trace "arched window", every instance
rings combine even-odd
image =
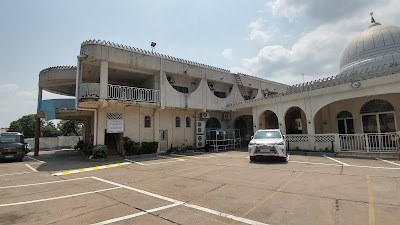
[[[181,122],[180,124],[181,120],[180,122],[180,117],[176,117],[175,120],[176,127],[181,127]]]
[[[354,134],[354,123],[353,118],[351,113],[347,111],[341,111],[337,116],[337,121],[339,134]]]
[[[362,122],[363,133],[381,133],[396,132],[395,115],[395,111],[393,106],[388,102],[384,100],[379,99],[375,99],[367,102],[362,107],[360,111]]]
[[[145,116],[144,121],[144,127],[146,128],[150,128],[151,126],[151,120],[150,116]]]
[[[186,117],[186,126],[187,128],[191,127],[191,121],[190,117]]]

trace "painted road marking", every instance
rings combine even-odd
[[[349,164],[342,162],[338,160],[337,160],[325,155],[323,155],[324,157],[332,160],[338,163],[343,165],[348,166]]]
[[[129,190],[131,190],[150,196],[157,198],[174,203],[174,204],[168,206],[171,206],[175,204],[180,205],[199,210],[205,212],[219,216],[237,221],[248,224],[263,225],[269,225],[267,224],[248,219],[241,217],[239,217],[221,212],[193,204],[190,204],[177,200],[164,196],[146,191],[118,183],[100,178],[93,176],[92,177],[92,178],[110,184],[114,185],[118,187],[125,188]]]
[[[113,223],[129,219],[133,218],[147,214],[170,208],[175,207],[179,205],[181,205],[177,203],[173,203],[175,204],[172,204],[156,208],[150,209],[151,210],[146,210],[142,212],[137,213],[124,216],[108,220],[93,224],[91,225],[104,225]]]
[[[50,198],[33,200],[29,201],[18,202],[14,203],[0,204],[0,207],[4,207],[11,206],[28,204],[48,201],[61,199],[73,197],[85,195],[97,193],[112,190],[119,189],[122,187],[114,187],[112,188],[102,189],[94,191],[86,192],[75,194],[68,195],[55,197]]]
[[[372,188],[371,183],[371,179],[369,175],[366,175],[367,184],[368,188],[368,192],[369,208],[369,224],[371,225],[375,225],[375,215],[374,204],[374,200]]]
[[[159,156],[159,157],[167,159],[171,159],[181,161],[185,161],[186,159],[175,158],[171,157],[163,156]]]
[[[382,167],[366,166],[356,165],[352,165],[346,164],[348,165],[343,165],[344,167],[349,167],[364,168],[379,169],[396,170],[400,170],[400,168],[386,167]],[[312,162],[294,161],[289,161],[291,164],[292,162],[295,163],[308,164],[317,165],[332,166],[341,167],[342,165],[336,164],[330,164],[322,163]]]
[[[59,176],[72,174],[86,172],[90,171],[94,171],[104,169],[117,167],[121,166],[128,165],[132,164],[132,162],[125,162],[123,163],[119,163],[106,165],[100,166],[96,166],[88,168],[76,169],[75,170],[63,171],[56,173],[52,174],[52,176]]]
[[[25,164],[25,166],[26,166],[32,170],[32,171],[37,172],[39,172],[37,170],[28,164]]]
[[[31,157],[29,156],[24,156],[35,161],[37,161],[41,163],[45,163],[45,162]]]
[[[378,158],[375,159],[382,161],[395,165],[400,166],[400,164],[396,163],[386,160]]]
[[[8,186],[0,187],[0,189],[4,189],[11,188],[21,187],[34,186],[47,184],[58,183],[72,181],[76,180],[89,179],[89,178],[92,179],[91,177],[80,177],[82,178],[77,178],[65,180],[61,180],[46,182],[37,183],[27,184],[18,185]]]
[[[34,173],[32,172],[20,172],[22,173],[18,173],[4,174],[0,174],[0,178],[2,176],[9,176],[18,175],[25,174]]]
[[[141,165],[147,165],[140,162],[135,161],[127,159],[124,160],[126,161],[134,163]]]

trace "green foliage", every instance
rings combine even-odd
[[[56,137],[60,136],[61,133],[60,132],[54,125],[51,121],[46,124],[46,125],[41,127],[41,136],[44,137]]]
[[[175,147],[171,147],[171,148],[167,150],[167,153],[175,152],[176,153],[183,153],[187,151],[187,150],[191,150],[194,148],[191,146],[177,146]]]
[[[123,137],[123,146],[126,155],[133,155],[148,154],[152,154],[157,152],[158,146],[158,142],[142,142],[139,146],[139,143],[133,141],[131,138],[127,137]]]
[[[74,146],[75,151],[76,150],[78,150],[85,156],[89,156],[93,155],[93,149],[94,147],[92,143],[88,142],[86,142],[81,140],[79,141],[78,141],[76,146]]]
[[[139,154],[149,154],[156,153],[158,148],[158,142],[142,142],[139,148]]]
[[[127,137],[123,137],[123,147],[125,151],[125,155],[139,155],[139,143],[133,141],[131,138]]]
[[[94,145],[93,152],[93,158],[106,158],[107,154],[107,146],[105,145],[96,145],[95,147]]]
[[[29,114],[31,115],[26,115],[22,117],[15,121],[12,121],[10,124],[9,131],[19,132],[23,134],[25,137],[26,138],[33,138],[35,134],[36,116],[36,114]]]
[[[81,129],[79,125],[78,127],[78,124],[72,121],[68,120],[63,120],[59,122],[57,126],[61,133],[61,135],[66,136],[78,136],[78,137],[82,134],[82,130]]]

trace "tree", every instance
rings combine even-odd
[[[57,137],[61,135],[61,133],[50,120],[46,125],[41,127],[41,136],[44,137]]]
[[[26,138],[33,138],[35,134],[36,116],[36,114],[29,114],[31,115],[26,115],[20,118],[16,121],[12,121],[10,124],[9,132],[10,131],[19,132],[23,134],[25,137]]]
[[[61,134],[61,135],[68,136],[78,136],[78,138],[81,134],[81,128],[75,122],[68,120],[64,121],[60,121],[58,124],[58,129],[60,130]]]

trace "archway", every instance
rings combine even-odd
[[[219,121],[219,120],[214,117],[212,117],[208,119],[206,123],[206,129],[221,129],[221,125]]]
[[[396,132],[395,113],[394,107],[388,102],[384,100],[379,99],[375,99],[369,101],[363,105],[360,111],[361,118],[362,122],[362,129],[363,133],[381,133]]]
[[[260,115],[260,119],[259,119],[261,127],[260,125],[261,130],[262,129],[279,129],[279,124],[277,115],[272,111],[268,110],[266,111]]]
[[[253,134],[253,117],[250,115],[243,115],[238,117],[237,117],[234,123],[234,129],[238,130],[240,133],[240,137],[243,143],[242,144],[242,145],[246,145],[249,140],[250,142],[250,138]]]
[[[304,112],[301,108],[297,107],[292,107],[287,110],[287,111],[285,115],[286,133],[287,134],[307,134],[307,124],[306,117]]]

